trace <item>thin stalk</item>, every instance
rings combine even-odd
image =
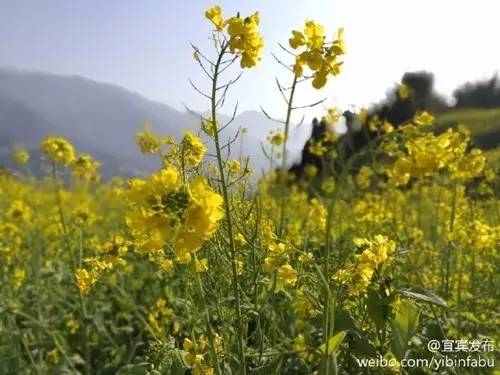
[[[325,254],[324,271],[323,269],[324,277],[325,281],[326,279],[325,288],[325,304],[323,320],[323,327],[325,343],[325,355],[324,353],[325,374],[330,374],[329,344],[330,328],[330,309],[331,295],[328,281],[329,269],[329,263],[331,243],[330,244],[331,230],[331,226],[335,200],[332,199],[331,203],[329,206],[325,231]],[[335,374],[337,373],[336,364],[336,360],[334,357],[334,368]]]
[[[215,64],[212,82],[211,103],[212,126],[214,127],[214,140],[222,192],[224,201],[225,213],[227,224],[227,232],[229,239],[230,251],[232,267],[233,287],[233,291],[236,303],[237,329],[239,353],[240,359],[240,373],[246,375],[245,354],[245,344],[243,332],[241,306],[238,278],[236,253],[236,249],[233,232],[233,226],[230,207],[228,188],[227,186],[221,149],[219,135],[217,128],[217,85],[219,74],[219,70],[222,59],[229,45],[228,43],[224,43],[221,47],[217,60]]]
[[[451,254],[451,243],[447,246],[446,257],[446,261],[445,284],[445,294],[446,298],[449,298],[450,286],[450,272],[451,264],[450,260]],[[456,212],[457,194],[457,184],[454,182],[453,193],[452,209],[451,213],[449,230],[450,234],[453,232]]]
[[[63,230],[63,235],[66,248],[70,253],[72,262],[73,272],[76,273],[77,263],[74,253],[69,242],[69,236],[64,215],[61,192],[57,172],[57,168],[55,162],[52,162],[52,175],[55,186],[58,210],[61,223]],[[88,339],[87,341],[88,333],[88,328],[86,324],[82,329],[84,336],[84,355],[85,359],[84,370],[85,374],[91,374],[92,370],[91,361],[91,354]],[[82,294],[80,292],[79,294],[81,313],[85,321],[87,316],[85,305]],[[81,265],[81,258],[83,250],[82,245],[82,237],[80,232],[80,252],[79,250],[80,260],[77,262]]]
[[[285,200],[286,179],[287,171],[286,173],[287,151],[287,144],[292,111],[293,111],[293,101],[298,78],[295,74],[292,84],[290,94],[287,103],[288,104],[287,109],[286,118],[284,126],[284,138],[282,152],[282,159],[280,175],[281,192],[280,213],[280,219],[279,234],[281,238],[284,228],[284,223],[286,207]]]
[[[215,348],[215,340],[214,335],[213,328],[210,321],[210,317],[205,299],[203,288],[199,274],[196,268],[196,255],[192,253],[191,259],[192,271],[194,275],[195,279],[196,287],[199,298],[203,312],[203,314],[207,328],[207,333],[210,345],[210,354],[212,358],[212,362],[215,369],[215,373],[218,375],[222,374],[221,373],[219,362]]]

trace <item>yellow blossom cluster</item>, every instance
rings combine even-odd
[[[267,138],[268,141],[271,145],[276,146],[280,146],[284,143],[285,137],[284,132],[282,131],[276,131],[276,132],[271,130],[268,135]]]
[[[206,365],[205,357],[208,356],[207,351],[209,344],[204,335],[200,335],[197,340],[192,340],[186,337],[183,342],[183,348],[186,353],[183,358],[185,362],[192,370],[193,375],[213,375],[214,372],[212,367]],[[214,340],[214,349],[217,355],[223,355],[223,345],[222,338],[216,333]]]
[[[52,162],[61,164],[67,166],[74,161],[75,157],[75,151],[72,145],[67,140],[62,137],[54,136],[48,136],[42,143],[42,150],[47,158]]]
[[[381,272],[391,264],[394,258],[396,247],[396,243],[385,236],[381,235],[376,235],[372,240],[357,238],[353,240],[354,245],[362,252],[356,255],[355,260],[348,264],[346,267],[339,270],[333,275],[333,279],[341,284],[346,286],[350,295],[356,296],[365,293],[370,284],[375,271]]]
[[[96,161],[89,155],[84,154],[77,157],[72,161],[71,165],[72,171],[72,175],[84,181],[97,182],[100,177],[97,171],[100,168],[101,164],[100,162]]]
[[[198,251],[204,242],[210,238],[217,229],[218,223],[223,218],[222,203],[222,197],[213,191],[203,177],[198,177],[186,186],[182,186],[178,173],[173,167],[168,167],[150,176],[148,180],[134,179],[130,181],[130,188],[127,194],[130,208],[126,218],[127,223],[134,236],[136,245],[140,251],[151,252],[163,251],[169,239],[174,239],[173,247],[178,260],[185,263],[189,261],[191,253]]]
[[[248,17],[242,18],[238,15],[224,20],[220,6],[214,6],[206,10],[205,15],[212,23],[215,27],[217,32],[227,32],[228,45],[231,53],[236,54],[241,54],[240,64],[242,68],[250,68],[255,66],[260,60],[264,44],[264,40],[259,31],[260,18],[258,11]]]
[[[476,177],[483,171],[485,163],[485,158],[479,149],[468,150],[469,138],[462,133],[450,129],[440,135],[435,135],[431,132],[418,132],[411,134],[405,145],[405,150],[397,153],[397,157],[392,167],[387,172],[390,179],[396,185],[406,185],[412,177],[416,178],[428,176],[438,173],[443,170],[448,170],[453,178],[462,180]]]
[[[165,142],[166,141],[150,130],[148,125],[144,125],[144,129],[136,134],[136,140],[140,150],[144,154],[152,154],[157,153]]]
[[[181,143],[183,159],[186,166],[198,166],[201,162],[207,150],[201,139],[190,132],[185,132],[183,139]]]
[[[18,150],[14,150],[12,154],[12,158],[16,163],[21,164],[19,165],[25,164],[29,161],[30,155],[28,151],[21,149],[16,149]]]
[[[93,241],[93,245],[95,249],[96,255],[91,257],[88,257],[83,260],[87,267],[85,268],[78,268],[76,271],[76,284],[82,294],[89,294],[92,288],[99,280],[104,272],[118,266],[124,267],[127,263],[123,257],[127,254],[131,246],[131,242],[127,240],[121,235],[118,234],[113,236],[111,240],[100,243]]]
[[[319,89],[325,86],[330,75],[335,76],[339,74],[342,63],[338,58],[345,53],[345,47],[343,39],[343,28],[339,29],[335,38],[332,42],[327,42],[326,39],[324,26],[318,24],[311,20],[305,21],[305,27],[303,31],[293,30],[292,36],[289,40],[289,45],[295,50],[302,48],[306,49],[296,56],[295,64],[293,69],[296,76],[301,78],[304,74],[304,66],[307,66],[313,73],[313,79],[312,84],[314,88]]]

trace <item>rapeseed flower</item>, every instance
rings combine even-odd
[[[304,66],[307,66],[313,73],[313,79],[312,84],[314,88],[319,89],[325,86],[329,75],[335,76],[339,74],[342,63],[338,58],[345,53],[345,47],[343,39],[343,28],[339,29],[335,38],[331,43],[326,43],[325,30],[323,26],[311,20],[306,20],[303,32],[295,30],[292,31],[292,36],[289,40],[290,47],[295,50],[300,49],[306,49],[296,56],[295,64],[293,68],[296,77],[302,77],[304,73]]]
[[[243,68],[250,68],[255,66],[261,59],[262,50],[264,45],[264,40],[259,31],[260,18],[258,12],[242,19],[239,14],[224,20],[220,6],[214,6],[206,10],[205,15],[212,23],[215,27],[217,32],[224,33],[228,41],[229,50],[233,54],[237,54],[241,55],[240,66]]]
[[[178,233],[175,241],[174,250],[178,258],[184,262],[189,261],[191,253],[198,251],[204,242],[212,236],[218,228],[218,224],[224,215],[222,208],[223,200],[221,196],[213,191],[203,177],[197,177],[188,185],[189,202],[183,216],[184,218],[181,228]]]
[[[185,166],[198,166],[201,162],[207,150],[201,139],[190,132],[185,132],[182,142],[182,153],[184,160]]]
[[[14,150],[12,157],[15,162],[21,165],[26,164],[29,160],[30,159],[30,155],[28,151],[20,149]]]
[[[67,166],[74,161],[75,157],[75,151],[72,145],[65,138],[56,136],[48,136],[42,143],[42,149],[43,153],[47,156],[49,160],[55,163],[59,163]]]

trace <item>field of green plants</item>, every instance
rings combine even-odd
[[[306,165],[306,176],[300,179],[287,171],[287,143],[293,114],[301,110],[293,97],[306,84],[320,90],[340,72],[345,49],[342,28],[334,35],[313,20],[293,31],[286,47],[290,61],[280,61],[289,72],[289,83],[279,87],[285,101],[282,129],[270,135],[267,147],[277,169],[256,177],[246,160],[234,159],[219,135],[225,124],[218,122],[220,108],[233,85],[240,84],[229,72],[252,68],[260,62],[264,40],[259,31],[259,14],[225,17],[218,6],[206,10],[208,46],[194,46],[194,60],[204,72],[212,90],[200,93],[210,101],[210,116],[200,118],[199,135],[188,132],[180,140],[145,129],[136,134],[139,151],[162,160],[162,168],[148,177],[100,181],[99,162],[75,149],[67,140],[56,135],[41,140],[47,177],[36,180],[26,173],[0,172],[0,374],[448,374],[492,374],[498,355],[493,343],[499,340],[499,257],[500,221],[498,163],[491,163],[470,139],[477,134],[467,126],[447,127],[456,122],[494,122],[490,114],[448,114],[438,119],[440,132],[431,113],[421,112],[404,124],[392,124],[357,113],[359,122],[378,135],[363,149],[342,161],[335,146],[341,137],[334,130],[341,114],[332,107],[321,120],[330,129],[320,141],[309,144],[309,152],[322,158],[322,166]],[[19,148],[12,153],[22,170],[31,155]],[[447,366],[415,364],[415,359],[447,360]],[[388,365],[364,365],[368,359],[384,359]],[[404,85],[398,91],[403,99],[412,95]],[[216,153],[208,154],[207,136]],[[438,343],[439,347],[430,351],[430,343]]]

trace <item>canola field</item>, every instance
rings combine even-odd
[[[287,143],[293,113],[300,110],[293,97],[304,84],[319,89],[340,73],[345,49],[342,29],[333,36],[323,26],[308,20],[300,30],[294,30],[286,47],[291,61],[281,61],[289,71],[290,83],[279,88],[285,99],[283,127],[268,138],[275,169],[257,178],[245,160],[234,159],[218,135],[225,125],[218,122],[219,109],[237,80],[225,74],[233,70],[252,69],[261,59],[264,39],[259,30],[259,13],[225,18],[219,6],[206,10],[208,46],[194,47],[194,60],[203,69],[212,89],[207,95],[211,115],[200,119],[199,135],[188,132],[180,140],[145,129],[137,134],[138,151],[163,160],[161,169],[146,177],[100,179],[99,162],[75,149],[67,140],[56,135],[40,140],[47,174],[36,180],[27,172],[0,172],[0,374],[378,374],[492,374],[498,355],[493,343],[499,339],[498,291],[500,220],[497,169],[472,142],[465,127],[434,132],[434,116],[424,111],[402,124],[389,124],[360,111],[356,118],[376,136],[363,150],[342,160],[335,146],[340,138],[334,128],[341,114],[332,107],[321,119],[330,129],[321,140],[308,145],[311,153],[322,158],[322,166],[306,165],[304,177],[299,179],[287,170]],[[12,153],[22,171],[31,154],[19,148]],[[453,358],[438,369],[415,359],[439,360]],[[409,89],[401,85],[398,95],[412,97]],[[386,365],[366,365],[368,359],[384,360]],[[209,156],[206,138],[216,152]],[[441,346],[431,352],[429,342]]]

